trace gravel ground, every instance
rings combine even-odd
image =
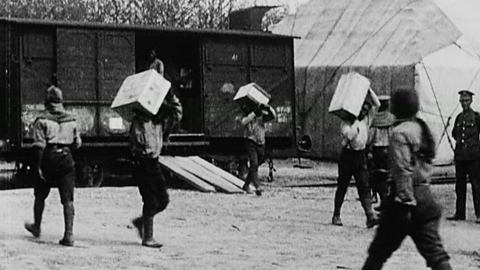
[[[354,188],[349,189],[342,212],[343,228],[330,225],[335,188],[331,186],[305,187],[285,187],[293,183],[332,182],[317,173],[292,167],[294,161],[285,161],[282,166],[278,161],[274,182],[264,182],[266,191],[262,197],[244,194],[204,193],[192,190],[170,189],[171,202],[166,211],[158,215],[155,220],[155,236],[165,246],[158,250],[141,247],[140,240],[129,222],[141,212],[141,200],[137,188],[131,187],[77,188],[75,195],[76,216],[74,231],[76,239],[75,247],[63,247],[57,244],[63,233],[63,218],[58,192],[53,189],[47,201],[41,239],[32,238],[23,228],[23,222],[32,220],[33,193],[31,189],[0,190],[0,269],[202,269],[296,269],[360,269],[366,255],[366,251],[375,231],[366,229],[364,216]],[[480,268],[480,225],[474,223],[471,192],[467,204],[468,218],[466,222],[442,221],[441,232],[445,246],[451,256],[454,269],[471,270]],[[407,239],[402,246],[387,263],[384,269],[427,269],[411,240]],[[444,207],[446,215],[452,214],[454,207],[454,186],[450,184],[433,185],[433,189]],[[262,180],[266,178],[269,169],[264,165],[260,170]],[[335,164],[331,164],[330,172],[335,171]]]

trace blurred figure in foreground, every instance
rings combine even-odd
[[[435,156],[435,143],[431,132],[426,123],[422,120],[416,117],[419,107],[419,102],[417,94],[414,90],[398,90],[392,94],[392,112],[397,120],[392,131],[389,149],[391,173],[393,184],[392,191],[382,213],[380,223],[375,236],[368,250],[368,256],[362,270],[376,270],[381,269],[387,260],[400,246],[407,235],[411,237],[420,253],[425,259],[428,267],[434,270],[450,270],[449,257],[443,246],[439,232],[439,228],[442,210],[431,192],[429,184],[433,168],[432,161]]]

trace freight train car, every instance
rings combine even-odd
[[[32,141],[32,124],[43,107],[45,89],[53,83],[63,90],[65,108],[77,114],[84,143],[82,148],[76,152],[76,158],[80,171],[103,173],[102,166],[112,161],[128,157],[128,135],[129,123],[109,108],[124,78],[147,69],[149,65],[149,53],[153,48],[165,65],[165,77],[172,82],[172,89],[180,99],[184,108],[184,116],[178,129],[171,137],[166,147],[167,152],[182,155],[194,154],[223,155],[236,155],[242,134],[234,120],[239,108],[232,100],[239,87],[253,81],[272,95],[271,103],[278,115],[277,120],[268,125],[267,144],[270,149],[291,148],[295,140],[295,103],[293,69],[293,37],[276,35],[267,32],[230,30],[209,30],[147,26],[118,25],[5,18],[0,18],[0,149],[2,158],[19,163],[19,168],[28,163],[28,156]]]

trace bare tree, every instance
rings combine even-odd
[[[269,11],[265,14],[263,19],[262,22],[262,29],[266,31],[269,31],[269,27],[278,23],[288,14],[289,10],[288,6],[281,6],[274,8]]]
[[[137,24],[156,25],[176,27],[207,28],[223,29],[228,28],[228,15],[231,11],[247,6],[247,0],[9,0],[0,2],[0,16],[5,17],[34,18],[40,19],[100,22],[120,24]],[[265,27],[278,21],[285,12],[281,10],[266,14]]]

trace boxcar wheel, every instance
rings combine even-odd
[[[102,165],[100,164],[95,164],[91,165],[87,164],[88,165],[83,165],[79,166],[79,172],[77,175],[78,179],[77,179],[80,186],[91,187],[99,187],[102,185],[104,178],[104,170]]]

